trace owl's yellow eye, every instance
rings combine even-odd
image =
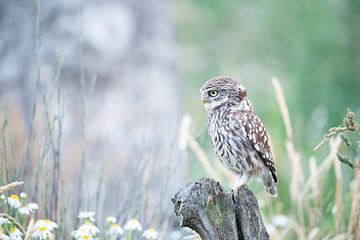
[[[218,91],[214,90],[210,90],[212,91],[209,91],[209,95],[212,97],[216,97],[218,95]]]

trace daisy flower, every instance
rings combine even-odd
[[[35,226],[34,230],[35,229],[32,235],[32,239],[39,240],[50,240],[54,239],[54,235],[52,234],[50,229],[49,227],[51,224],[50,225],[46,223],[46,220],[40,220],[36,222]]]
[[[15,194],[12,194],[11,196],[7,198],[7,201],[10,206],[10,207],[14,208],[18,208],[21,207],[21,204],[19,196]]]
[[[22,240],[23,233],[21,233],[21,231],[15,227],[13,225],[10,230],[10,239],[13,240]]]
[[[90,222],[95,222],[95,217],[94,219],[95,213],[96,212],[92,212],[91,211],[87,212],[81,212],[78,214],[78,218],[81,219],[86,219],[92,221]]]
[[[21,215],[30,215],[31,211],[30,207],[29,209],[26,205],[21,207],[18,209],[18,210]]]
[[[27,194],[25,192],[21,192],[20,195],[21,200],[22,199],[26,199],[27,198]]]
[[[154,240],[158,238],[159,234],[154,228],[150,228],[146,230],[145,230],[142,235],[145,239],[147,239]]]
[[[5,201],[6,199],[6,195],[5,194],[1,194],[0,197],[0,201]]]
[[[27,205],[32,211],[37,210],[38,210],[38,204],[36,203],[28,203]]]
[[[84,223],[84,224],[79,227],[79,230],[81,230],[85,231],[89,233],[93,236],[95,236],[99,233],[99,229],[88,220]]]
[[[93,238],[93,236],[88,232],[87,231],[78,229],[79,230],[76,230],[72,232],[72,236],[77,240],[92,240]]]
[[[275,215],[272,219],[272,223],[277,227],[284,228],[288,226],[290,222],[290,221],[289,217],[288,217],[284,215]]]
[[[7,219],[9,218],[0,217],[0,226],[5,225],[3,224],[8,224],[11,222]]]
[[[37,229],[43,227],[44,227],[50,231],[52,231],[59,226],[54,222],[48,219],[39,219],[35,224],[34,228]]]
[[[28,203],[28,204],[19,208],[19,213],[22,215],[28,215],[32,212],[33,212],[38,209],[38,205],[35,203]]]
[[[135,218],[130,219],[125,225],[124,228],[125,230],[129,230],[133,231],[134,230],[141,231],[142,229],[141,225],[137,219]]]
[[[107,231],[108,234],[113,235],[123,235],[124,232],[120,225],[118,224],[117,224],[114,223],[110,225]]]
[[[10,237],[0,232],[0,239],[3,240],[11,240]]]
[[[111,216],[106,218],[106,223],[109,224],[115,224],[117,221],[116,217],[113,217]]]

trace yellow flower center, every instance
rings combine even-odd
[[[90,226],[95,226],[90,222],[92,221],[86,220],[85,223],[85,225]]]
[[[89,235],[85,235],[84,234],[83,239],[90,239],[90,236]]]
[[[9,197],[16,200],[20,200],[19,196],[15,194],[13,194]]]
[[[39,231],[46,231],[46,227],[45,226],[41,226],[40,228],[39,226]]]

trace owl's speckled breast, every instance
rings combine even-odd
[[[253,162],[250,160],[255,156],[249,156],[249,151],[245,150],[251,146],[245,144],[249,141],[246,141],[246,133],[244,127],[238,127],[238,125],[233,119],[230,111],[217,111],[209,115],[208,121],[209,133],[214,151],[219,158],[222,163],[228,168],[238,174],[242,174],[244,172],[252,172],[253,166],[249,163]]]

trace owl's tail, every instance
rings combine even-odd
[[[276,196],[277,198],[277,186],[276,188],[275,183],[271,183],[273,184],[267,185],[265,186],[266,190],[270,195],[270,196],[275,198]]]
[[[262,181],[267,192],[271,197],[277,197],[277,188],[275,183],[269,171],[266,171],[266,173],[263,173],[261,177]]]

